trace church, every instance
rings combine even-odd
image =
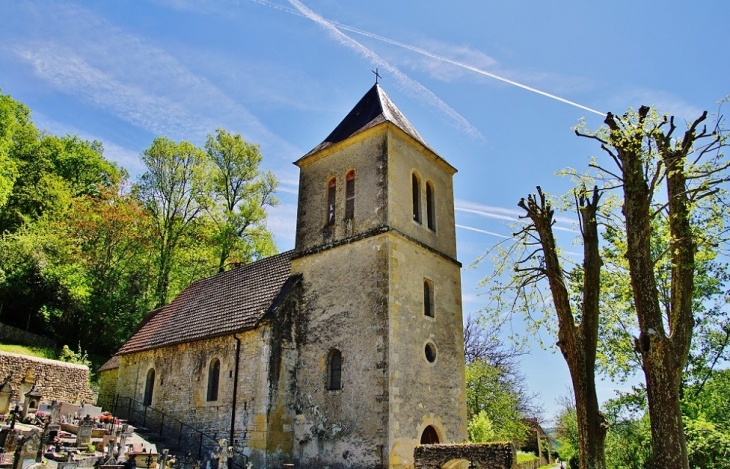
[[[456,256],[453,179],[456,169],[432,150],[376,82],[324,141],[295,162],[300,171],[295,249],[194,282],[169,304],[149,313],[137,330],[114,357],[116,394],[142,406],[158,409],[209,434],[222,435],[255,467],[342,468],[413,468],[413,449],[420,444],[467,442],[467,430],[460,269]]]

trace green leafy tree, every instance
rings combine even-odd
[[[724,161],[722,151],[726,139],[720,120],[709,130],[702,124],[707,118],[707,112],[689,124],[684,132],[678,132],[674,117],[659,116],[648,107],[642,107],[636,112],[628,112],[620,117],[608,114],[605,121],[607,127],[594,133],[575,131],[579,135],[597,140],[619,169],[617,174],[598,168],[613,177],[616,185],[622,188],[622,210],[617,227],[626,239],[625,255],[627,260],[632,299],[639,333],[634,345],[640,356],[646,384],[655,465],[667,468],[688,468],[688,462],[680,404],[681,379],[691,348],[691,341],[695,326],[695,286],[698,246],[717,243],[707,229],[724,205],[720,186],[725,180],[728,163]],[[657,223],[665,226],[668,234],[667,250],[657,253],[652,227]],[[669,276],[668,291],[660,293],[662,266]]]
[[[278,183],[272,172],[263,172],[259,169],[262,158],[258,145],[248,143],[238,134],[231,134],[222,129],[217,129],[215,136],[209,134],[205,147],[207,155],[213,163],[213,171],[211,172],[212,202],[207,208],[215,228],[214,238],[215,247],[218,252],[218,270],[223,271],[230,262],[239,263],[248,262],[260,255],[268,255],[276,252],[272,234],[266,227],[266,207],[276,205],[277,201],[273,196]]]
[[[539,328],[550,314],[555,314],[557,321],[558,346],[568,366],[574,390],[578,440],[578,453],[582,468],[605,469],[604,441],[606,428],[604,416],[600,412],[595,386],[595,368],[599,321],[599,298],[601,263],[599,252],[598,222],[597,218],[600,196],[598,188],[588,191],[584,188],[575,192],[575,203],[580,221],[580,231],[583,248],[583,264],[567,271],[560,256],[553,230],[554,208],[539,186],[538,193],[520,201],[518,205],[524,210],[528,223],[515,235],[516,241],[507,249],[500,252],[495,269],[495,276],[491,279],[494,302],[490,311],[491,316],[501,317],[505,309],[510,312],[521,311],[535,329]],[[549,288],[552,300],[548,300],[543,292],[544,284]],[[533,318],[532,311],[543,311],[543,318]],[[507,268],[513,268],[513,272],[504,280]]]
[[[625,394],[618,398],[610,400],[605,404],[604,413],[607,417],[608,427],[606,441],[606,452],[607,466],[616,469],[651,469],[653,465],[650,424],[646,413],[645,396],[645,391],[643,387],[635,388],[633,392]]]
[[[468,421],[468,433],[469,441],[473,443],[483,443],[495,441],[497,440],[497,436],[494,430],[493,425],[487,414],[486,410],[481,410]]]
[[[195,225],[208,203],[205,185],[206,163],[205,152],[186,141],[177,143],[167,138],[159,137],[154,140],[149,148],[144,151],[141,158],[147,169],[136,188],[136,194],[146,210],[151,214],[156,253],[156,283],[153,294],[155,306],[161,306],[168,302],[171,275],[184,238],[191,235]]]
[[[688,463],[679,402],[683,373],[690,357],[692,335],[698,324],[694,313],[707,317],[704,300],[697,301],[705,285],[717,291],[717,285],[702,281],[702,271],[712,271],[713,252],[724,239],[725,194],[721,185],[727,180],[728,164],[721,153],[726,141],[721,119],[709,130],[703,126],[707,112],[689,124],[684,132],[678,133],[674,119],[642,107],[638,112],[630,111],[621,117],[608,113],[605,127],[594,133],[577,129],[576,134],[597,140],[619,169],[612,171],[592,162],[592,166],[598,170],[601,186],[586,192],[584,179],[575,196],[584,253],[583,264],[565,269],[553,233],[553,207],[541,190],[519,203],[529,224],[519,233],[519,246],[505,251],[496,273],[503,274],[511,255],[515,255],[517,268],[510,282],[498,284],[497,293],[508,287],[517,292],[512,302],[504,302],[504,295],[497,295],[497,309],[510,308],[531,314],[534,309],[546,311],[540,285],[548,284],[553,306],[558,322],[558,346],[566,359],[575,389],[581,467],[603,467],[600,446],[606,428],[595,399],[594,371],[599,335],[625,351],[633,347],[645,376],[652,437],[653,460],[659,468],[686,468]],[[621,323],[622,315],[605,314],[616,304],[618,311],[633,311],[636,337],[630,336],[631,324],[599,329],[600,325]],[[597,218],[602,222],[613,256],[601,250]],[[607,203],[599,207],[600,196],[617,188],[620,194]],[[625,257],[625,266],[605,263]],[[538,326],[545,324],[545,316],[533,323]],[[714,335],[723,340],[725,329]],[[618,366],[631,366],[617,361]]]
[[[74,203],[75,216],[65,220],[69,236],[81,249],[81,259],[92,290],[84,315],[84,324],[79,337],[89,348],[102,353],[112,353],[127,339],[151,305],[151,290],[153,266],[148,255],[152,248],[151,231],[151,221],[140,205],[123,187],[103,190],[98,197],[84,197],[76,199]]]
[[[470,316],[464,324],[466,369],[467,413],[469,427],[470,441],[476,442],[495,441],[520,441],[526,437],[528,428],[524,423],[525,417],[537,417],[541,411],[534,403],[533,396],[527,393],[524,377],[519,373],[516,360],[522,353],[514,347],[506,347],[498,339],[495,329],[485,328]]]
[[[2,210],[12,192],[15,181],[18,176],[17,166],[11,153],[14,149],[16,136],[19,130],[30,125],[29,118],[29,110],[22,104],[14,100],[9,96],[0,93],[0,210]]]
[[[569,467],[578,466],[579,442],[578,425],[575,404],[575,400],[571,392],[569,396],[559,399],[560,409],[556,418],[555,426],[556,442],[556,449],[560,459],[569,463]]]

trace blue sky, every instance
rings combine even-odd
[[[515,204],[539,185],[552,194],[566,191],[570,182],[554,174],[567,166],[584,169],[590,156],[601,156],[595,142],[575,137],[571,129],[583,116],[591,130],[602,124],[601,112],[620,112],[646,104],[689,121],[703,110],[716,111],[718,101],[730,93],[729,29],[730,3],[722,1],[604,2],[445,1],[278,0],[198,1],[178,0],[86,2],[0,0],[0,89],[31,107],[36,124],[54,133],[69,133],[104,142],[106,156],[120,163],[134,176],[143,171],[137,156],[159,135],[200,144],[219,126],[261,144],[266,169],[274,170],[281,182],[278,195],[282,202],[269,216],[280,251],[293,248],[298,172],[291,163],[320,143],[373,84],[372,70],[378,67],[383,88],[432,148],[459,170],[455,177],[458,257],[465,267],[507,235],[520,212]],[[570,383],[567,368],[560,354],[537,347],[521,361],[532,392],[539,392],[549,417]],[[491,270],[488,262],[463,271],[464,314],[475,314],[488,302],[477,283]],[[600,399],[610,398],[621,385],[605,382],[599,384]],[[570,223],[560,223],[566,244],[571,241]],[[546,343],[555,342],[543,333]]]

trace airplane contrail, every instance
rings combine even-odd
[[[382,36],[334,21],[326,20],[331,26],[403,48],[431,58],[457,66],[465,69],[506,83],[537,94],[602,116],[606,116],[606,112],[602,112],[567,99],[538,89],[478,68],[469,64],[448,58],[414,46],[407,44]],[[274,3],[267,0],[250,0],[250,1],[286,12],[295,15],[307,17],[308,16],[294,9],[288,8]]]
[[[388,62],[383,59],[374,52],[341,31],[329,21],[317,14],[297,0],[288,0],[296,8],[298,13],[322,26],[340,43],[352,49],[377,65],[386,69],[404,86],[410,91],[420,96],[446,114],[468,133],[480,138],[484,138],[477,129],[455,110],[420,83],[412,79]]]

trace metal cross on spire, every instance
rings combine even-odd
[[[379,76],[378,69],[377,67],[374,71],[372,69],[371,71],[375,76],[375,84],[378,84],[378,79],[383,77]]]

